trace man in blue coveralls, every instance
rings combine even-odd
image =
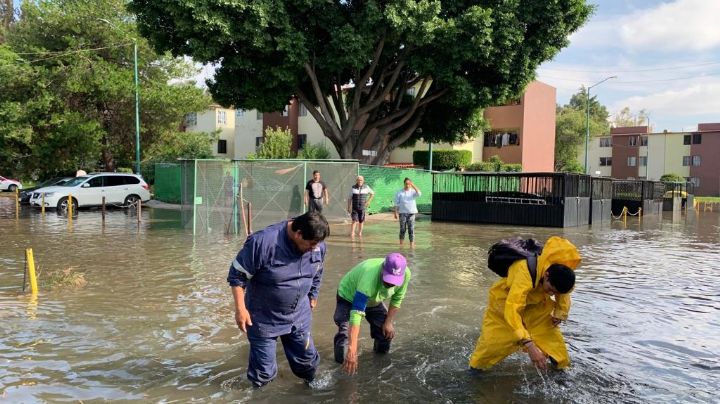
[[[324,240],[331,233],[325,217],[316,212],[309,212],[298,217],[272,225],[251,235],[247,240],[230,267],[228,277],[235,303],[235,319],[239,328],[246,333],[250,344],[249,364],[247,374],[248,379],[257,387],[264,386],[277,376],[276,351],[277,336],[281,339],[285,353],[293,373],[308,383],[313,380],[319,361],[319,355],[314,345],[311,335],[312,311],[316,305],[323,272],[323,263],[326,251]]]

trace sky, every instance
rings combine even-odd
[[[612,116],[626,106],[634,113],[646,109],[653,131],[693,131],[699,123],[720,122],[720,0],[589,0],[597,8],[586,24],[570,37],[570,45],[562,50],[554,59],[541,65],[537,72],[537,79],[557,88],[557,104],[564,105],[581,86],[588,87],[610,76],[618,76],[590,89],[590,93],[606,106]]]

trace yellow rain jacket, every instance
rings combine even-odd
[[[554,300],[545,292],[540,281],[551,264],[564,264],[575,271],[581,260],[575,245],[565,239],[553,236],[547,240],[541,254],[538,258],[536,284],[533,286],[526,260],[518,260],[509,267],[507,277],[497,280],[489,291],[489,300],[483,322],[482,331],[469,362],[470,367],[477,369],[487,369],[514,352],[523,348],[521,340],[532,339],[538,348],[554,360],[560,369],[569,366],[569,359],[564,340],[559,328],[552,324],[552,317],[564,320],[567,319],[570,307],[570,293],[556,295]]]

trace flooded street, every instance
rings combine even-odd
[[[318,307],[314,315],[314,338],[322,360],[313,389],[293,376],[281,351],[278,357],[279,377],[264,389],[253,389],[245,377],[249,345],[235,325],[229,288],[225,280],[229,266],[244,238],[216,235],[197,237],[180,228],[179,212],[147,208],[139,225],[134,214],[120,209],[109,212],[103,228],[99,211],[81,211],[70,226],[66,218],[50,212],[43,216],[26,208],[17,221],[10,198],[0,198],[0,402],[126,400],[156,402],[219,401],[353,403],[378,401],[458,403],[475,402],[717,402],[720,367],[720,215],[716,212],[691,213],[673,220],[671,215],[619,222],[601,226],[560,229],[433,223],[423,217],[417,224],[417,250],[404,249],[414,276],[396,322],[397,335],[389,355],[374,356],[367,322],[362,325],[359,375],[347,377],[333,360],[332,338],[337,329],[332,321],[336,288],[343,274],[362,259],[380,257],[397,248],[397,222],[369,219],[362,241],[348,239],[349,225],[333,225]],[[562,325],[573,363],[567,372],[538,373],[525,355],[515,354],[488,372],[477,374],[468,371],[468,358],[477,339],[490,285],[498,278],[486,266],[486,249],[498,239],[514,235],[544,239],[559,234],[577,244],[583,258],[568,323]],[[41,289],[37,300],[21,293],[25,249],[32,246],[41,274]],[[42,290],[42,276],[71,267],[88,282],[80,289]]]

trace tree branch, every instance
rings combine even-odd
[[[357,111],[359,107],[361,93],[370,77],[374,74],[375,70],[378,65],[382,52],[384,48],[385,40],[385,36],[383,36],[376,47],[375,51],[373,55],[373,59],[370,65],[363,76],[359,80],[355,82],[355,93],[353,98],[352,109],[353,111]]]
[[[326,98],[322,92],[313,68],[306,62],[304,66],[306,72],[311,81],[313,90],[320,109],[325,121],[328,122],[331,132],[337,136],[340,136],[340,130],[333,114],[329,110]]]

